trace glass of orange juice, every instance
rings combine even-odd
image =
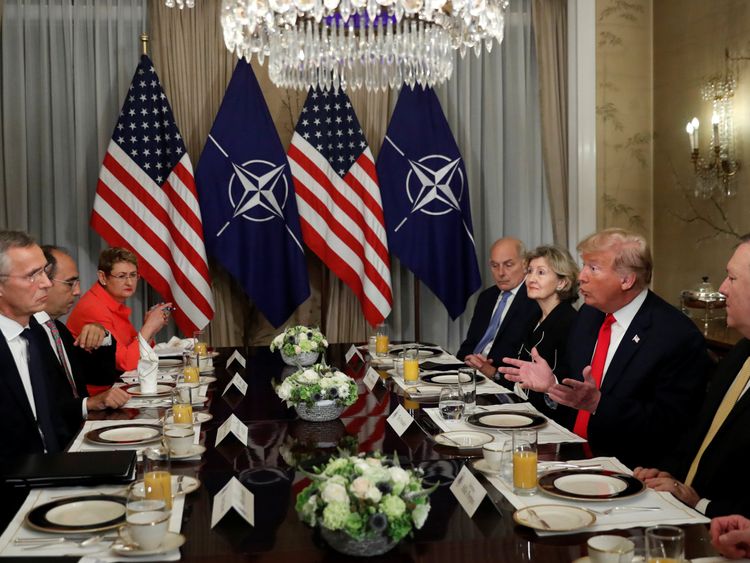
[[[167,508],[172,509],[171,462],[169,450],[165,445],[160,445],[144,449],[143,454],[144,480],[144,495],[146,499],[163,500]]]
[[[403,373],[404,381],[417,381],[419,378],[419,355],[418,348],[412,347],[405,350],[403,362]]]
[[[537,430],[518,430],[513,432],[512,442],[513,460],[513,479],[514,493],[520,495],[534,495],[537,491]]]
[[[680,527],[666,525],[658,525],[646,529],[645,534],[647,559],[648,563],[679,563],[684,561],[685,533]]]
[[[185,354],[183,357],[183,372],[182,374],[184,382],[188,384],[195,385],[200,384],[200,377],[199,356],[196,354]]]
[[[208,351],[208,344],[205,331],[199,330],[193,332],[193,339],[194,345],[193,349],[194,353],[200,356],[206,356]]]
[[[376,333],[376,347],[375,351],[377,357],[385,357],[388,355],[389,341],[389,334],[387,325],[384,323],[382,323],[377,326]]]

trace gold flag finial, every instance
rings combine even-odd
[[[147,55],[148,55],[148,46],[149,38],[148,34],[144,33],[140,34],[140,38],[142,45],[142,54]]]

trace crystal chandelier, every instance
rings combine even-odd
[[[454,49],[464,56],[469,49],[479,55],[483,46],[490,52],[494,42],[503,42],[504,18],[509,0],[222,0],[221,22],[227,49],[250,61],[254,54],[262,65],[268,58],[270,80],[281,88],[306,89],[310,87],[379,90],[409,85],[437,86],[452,75]]]

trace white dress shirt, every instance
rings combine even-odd
[[[33,414],[36,418],[36,410],[33,393],[28,364],[28,343],[26,339],[21,336],[22,331],[30,327],[24,326],[15,321],[0,314],[0,329],[7,343],[17,368],[21,381],[23,387],[27,397]]]

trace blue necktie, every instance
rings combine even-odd
[[[508,300],[511,295],[511,291],[504,291],[498,304],[491,318],[486,331],[474,350],[474,354],[480,354],[489,343],[493,341],[501,323],[502,315]]]
[[[55,453],[61,450],[52,419],[52,413],[47,384],[48,374],[45,369],[42,353],[33,333],[28,328],[23,330],[21,335],[28,343],[28,365],[35,406],[37,422],[42,435],[45,448],[47,453]]]

